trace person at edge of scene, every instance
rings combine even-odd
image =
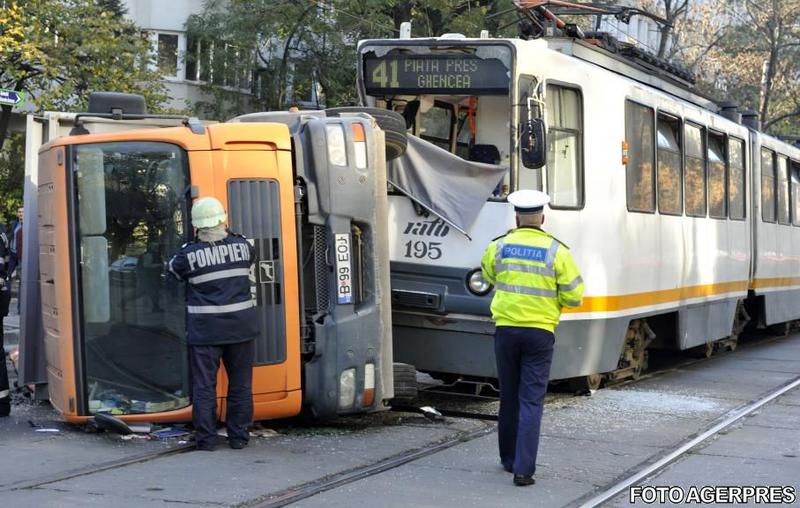
[[[6,277],[9,281],[9,291],[11,290],[10,286],[10,282],[13,277],[15,270],[18,272],[19,285],[17,295],[17,313],[20,314],[21,303],[22,270],[21,266],[22,262],[23,248],[23,227],[24,209],[21,205],[17,211],[17,220],[13,224],[10,231],[10,237],[8,237],[9,247],[9,260],[7,263]]]
[[[5,232],[0,232],[0,417],[4,417],[9,416],[11,403],[10,396],[10,388],[8,376],[6,356],[4,345],[4,327],[3,318],[8,315],[10,301],[11,297],[10,290],[10,283],[7,282],[7,268],[9,264],[10,251],[8,238]]]
[[[492,319],[496,322],[495,350],[500,392],[500,406],[498,428],[500,462],[506,471],[513,473],[513,483],[518,486],[533,485],[544,399],[548,383],[555,339],[554,334],[563,307],[577,307],[581,304],[584,284],[568,247],[541,229],[544,219],[544,207],[549,201],[549,196],[541,191],[521,190],[510,194],[507,201],[515,207],[517,228],[492,241],[484,253],[481,263],[483,277],[496,288],[491,304]]]
[[[249,273],[255,257],[255,249],[243,236],[230,232],[226,227],[227,215],[221,203],[215,198],[206,197],[195,201],[191,211],[192,224],[197,230],[196,240],[183,245],[180,251],[170,259],[167,268],[173,275],[187,283],[187,340],[190,356],[193,405],[193,420],[197,450],[213,451],[217,443],[216,382],[221,357],[228,377],[227,412],[226,423],[229,447],[239,450],[248,444],[249,436],[248,428],[253,415],[252,386],[252,372],[254,357],[254,339],[259,333],[255,302],[251,297]]]
[[[24,207],[19,207],[17,211],[17,219],[11,226],[8,237],[10,248],[10,257],[7,269],[7,277],[10,278],[13,276],[14,272],[21,264],[22,257],[23,239],[22,235],[24,212]]]

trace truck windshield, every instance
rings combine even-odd
[[[89,413],[104,412],[115,414],[151,413],[172,410],[189,405],[188,369],[184,327],[185,303],[182,284],[163,276],[163,265],[187,238],[187,157],[182,149],[171,144],[151,142],[119,142],[76,146],[72,160],[77,220],[78,277],[81,297],[77,306],[82,330],[86,393]]]

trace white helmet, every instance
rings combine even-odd
[[[225,211],[220,201],[212,197],[205,197],[197,200],[193,205],[191,211],[192,225],[199,229],[210,228],[226,222],[227,216]]]

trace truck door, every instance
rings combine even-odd
[[[294,206],[294,184],[291,153],[277,148],[290,148],[288,132],[284,126],[223,124],[210,127],[212,142],[213,181],[208,182],[214,190],[209,192],[201,186],[200,195],[214,195],[226,206],[230,231],[245,235],[256,248],[256,261],[251,272],[251,287],[258,309],[260,333],[256,340],[255,366],[253,376],[254,418],[272,418],[297,414],[300,403],[300,365],[298,284]],[[228,381],[222,377],[219,393],[225,393]],[[193,182],[202,181],[202,175],[193,175]]]

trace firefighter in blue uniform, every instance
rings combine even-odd
[[[187,283],[187,340],[190,356],[193,405],[193,422],[197,449],[210,451],[215,448],[217,439],[216,382],[220,359],[223,361],[229,382],[227,396],[227,414],[226,423],[229,447],[239,450],[247,445],[253,410],[252,395],[252,375],[254,352],[254,339],[259,332],[255,304],[251,296],[249,273],[255,257],[255,250],[243,236],[232,233],[226,229],[227,216],[221,203],[213,198],[201,198],[194,203],[191,213],[193,226],[197,229],[197,239],[184,245],[168,264],[169,272]]]
[[[554,334],[563,307],[578,307],[582,301],[583,281],[568,248],[541,229],[544,219],[544,207],[549,201],[549,196],[541,191],[521,190],[508,195],[508,202],[515,206],[517,227],[491,243],[482,257],[482,272],[485,279],[496,287],[491,306],[492,317],[496,324],[495,349],[500,391],[500,406],[498,430],[500,460],[505,470],[514,474],[513,481],[516,486],[533,485],[544,398],[547,389],[555,339]]]

